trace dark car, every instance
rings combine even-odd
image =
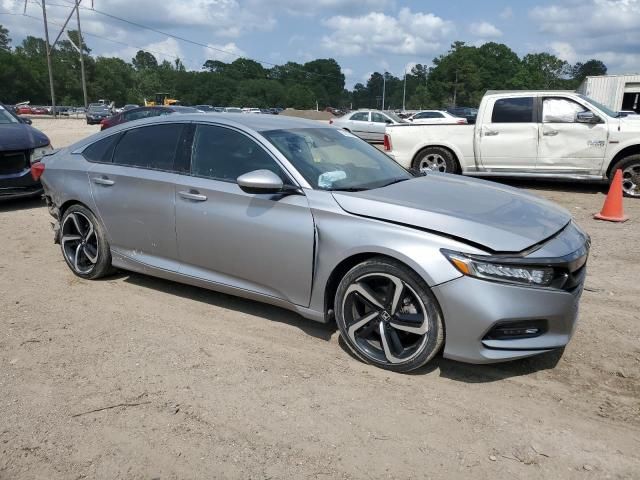
[[[149,107],[141,107],[122,112],[113,116],[106,118],[101,121],[101,130],[104,130],[113,126],[139,119],[148,118],[176,113],[197,113],[202,111],[194,107],[174,106],[151,106]]]
[[[468,124],[475,124],[476,119],[478,114],[478,109],[470,107],[452,107],[444,109],[449,113],[457,117],[466,119]]]
[[[40,194],[42,190],[40,183],[32,178],[30,170],[31,165],[36,163],[52,150],[48,136],[31,126],[29,120],[22,119],[0,104],[0,199],[11,197],[26,197]]]
[[[100,124],[103,120],[111,115],[111,111],[109,107],[103,104],[96,103],[94,104],[90,104],[86,112],[86,118],[87,124]]]

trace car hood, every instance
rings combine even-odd
[[[20,123],[18,124],[0,125],[0,151],[22,150],[26,150],[48,145],[50,143],[48,137],[43,133],[29,125]]]
[[[551,237],[568,224],[572,218],[569,212],[552,203],[517,189],[486,181],[445,174],[429,173],[427,175],[381,188],[359,192],[333,192],[334,199],[346,211],[353,214],[415,227],[454,237],[473,244],[479,245],[494,252],[520,252]]]

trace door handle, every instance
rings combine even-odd
[[[196,201],[206,201],[208,196],[204,195],[203,195],[198,192],[194,190],[192,191],[180,191],[179,194],[182,198],[189,200]]]
[[[545,136],[555,136],[560,132],[556,130],[546,130],[548,131],[544,131],[543,134]]]
[[[485,130],[484,133],[485,136],[496,136],[500,133],[498,131],[492,130]]]
[[[115,184],[115,181],[109,179],[105,177],[95,177],[92,179],[93,183],[105,186],[111,186]]]

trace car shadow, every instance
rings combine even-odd
[[[4,199],[0,198],[0,213],[6,212],[35,209],[38,208],[45,207],[45,203],[43,199],[39,197],[25,198],[18,198],[14,199],[8,198]]]
[[[298,328],[308,335],[328,342],[336,330],[334,323],[325,324],[306,319],[294,312],[275,306],[198,287],[131,272],[123,271],[107,278],[123,278],[125,282],[199,302],[245,314],[252,315]]]
[[[436,372],[442,377],[452,380],[465,383],[488,383],[531,374],[536,372],[555,368],[562,356],[563,348],[531,357],[507,362],[483,365],[464,363],[443,358],[441,354],[437,356],[426,365],[406,374],[408,375],[417,376],[430,374]],[[361,361],[351,350],[341,336],[338,343],[344,351],[355,360]]]

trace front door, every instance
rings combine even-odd
[[[172,123],[147,126],[128,130],[120,137],[113,153],[111,163],[95,163],[89,171],[89,179],[99,215],[107,231],[112,250],[141,263],[171,270],[177,270],[177,246],[175,230],[175,202],[174,185],[177,175],[173,172],[175,155],[179,145],[185,124]]]
[[[314,262],[314,222],[306,197],[298,194],[293,195],[249,194],[241,190],[235,181],[240,175],[257,169],[268,169],[280,175],[285,183],[293,183],[273,157],[254,139],[239,131],[221,126],[198,124],[194,136],[191,160],[191,175],[179,175],[176,184],[176,226],[179,254],[182,264],[181,273],[213,282],[283,299],[302,306],[309,304]]]
[[[534,172],[536,164],[538,143],[538,124],[534,114],[534,97],[513,97],[498,99],[491,106],[491,100],[487,107],[488,111],[484,112],[480,121],[476,126],[476,143],[483,169],[495,172]]]
[[[556,97],[545,97],[542,101],[542,122],[540,126],[540,135],[538,159],[536,168],[538,172],[559,172],[593,174],[600,172],[608,139],[608,128],[604,120],[600,123],[576,123],[576,114],[590,109],[568,98]]]

